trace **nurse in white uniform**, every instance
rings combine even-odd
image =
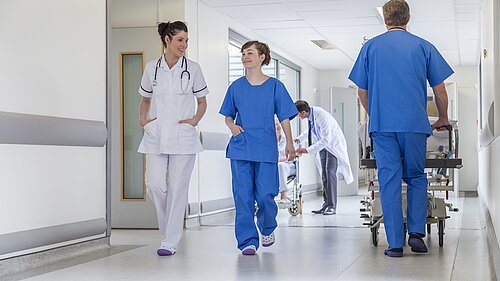
[[[196,153],[203,151],[195,128],[205,113],[207,106],[206,97],[208,89],[199,65],[195,62],[185,58],[184,53],[188,45],[188,34],[187,26],[181,21],[158,24],[158,31],[165,50],[164,54],[146,65],[142,78],[139,92],[142,97],[140,108],[140,123],[144,130],[144,134],[138,152],[146,154],[146,183],[148,195],[155,204],[159,229],[163,237],[157,252],[161,256],[169,256],[174,254],[182,234],[184,216],[188,198],[188,191],[190,179],[194,165]]]

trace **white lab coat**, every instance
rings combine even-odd
[[[310,155],[315,155],[316,159],[316,164],[321,175],[321,167],[319,155],[319,151],[325,149],[336,157],[338,161],[338,172],[343,175],[348,185],[354,181],[348,155],[346,141],[342,131],[337,122],[328,112],[321,108],[314,106],[312,109],[312,113],[309,118],[312,116],[312,120],[317,134],[319,134],[319,138],[312,132],[312,144],[308,144],[307,150]],[[305,130],[298,138],[302,145],[304,144],[308,138],[308,130]]]
[[[187,60],[187,68],[190,78],[187,83],[187,88],[182,89],[181,84],[181,73],[185,70],[185,66],[181,66],[183,58],[181,57],[171,70],[168,66],[163,55],[162,57],[160,67],[157,68],[158,59],[153,60],[146,65],[139,90],[140,94],[145,97],[151,98],[151,106],[148,115],[149,119],[158,118],[144,126],[144,134],[138,150],[141,153],[166,154],[194,154],[202,151],[202,147],[195,127],[188,124],[179,124],[179,120],[190,119],[195,115],[195,99],[208,95],[208,89],[199,65],[195,61]],[[156,67],[157,69],[156,85],[153,83]],[[188,75],[184,73],[184,83]]]

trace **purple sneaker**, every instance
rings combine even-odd
[[[173,248],[161,248],[157,249],[157,255],[160,256],[170,256],[175,254],[176,250]]]
[[[271,235],[262,235],[261,243],[263,247],[269,247],[275,243],[275,238],[274,233],[269,234]]]
[[[250,246],[246,246],[242,251],[242,254],[245,255],[255,255],[256,253],[256,247],[253,245],[248,245]]]

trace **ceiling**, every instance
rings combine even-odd
[[[386,31],[385,26],[375,8],[383,4],[385,0],[201,0],[206,4],[249,28],[262,37],[267,39],[271,46],[275,45],[297,56],[319,70],[327,70],[350,69],[356,58],[364,38],[371,38]],[[411,19],[408,27],[409,31],[433,43],[452,66],[468,66],[477,65],[479,57],[480,11],[480,0],[407,0],[410,6]],[[332,50],[322,50],[310,40],[327,40],[337,47]]]

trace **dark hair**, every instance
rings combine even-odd
[[[246,49],[254,45],[257,50],[259,55],[265,54],[265,58],[261,65],[268,65],[271,59],[269,46],[265,43],[257,41],[247,41],[241,48],[241,52]]]
[[[165,37],[168,36],[170,40],[173,36],[174,36],[180,31],[188,32],[188,29],[185,23],[181,21],[177,21],[173,22],[162,22],[158,24],[158,32],[160,36],[160,38],[164,46],[166,47]]]
[[[406,25],[409,21],[410,17],[410,9],[408,3],[404,0],[391,0],[384,4],[382,8],[383,10],[384,20],[387,26],[402,26]]]
[[[295,103],[295,105],[299,113],[303,111],[310,113],[310,107],[308,103],[306,101],[302,100],[297,100]]]

